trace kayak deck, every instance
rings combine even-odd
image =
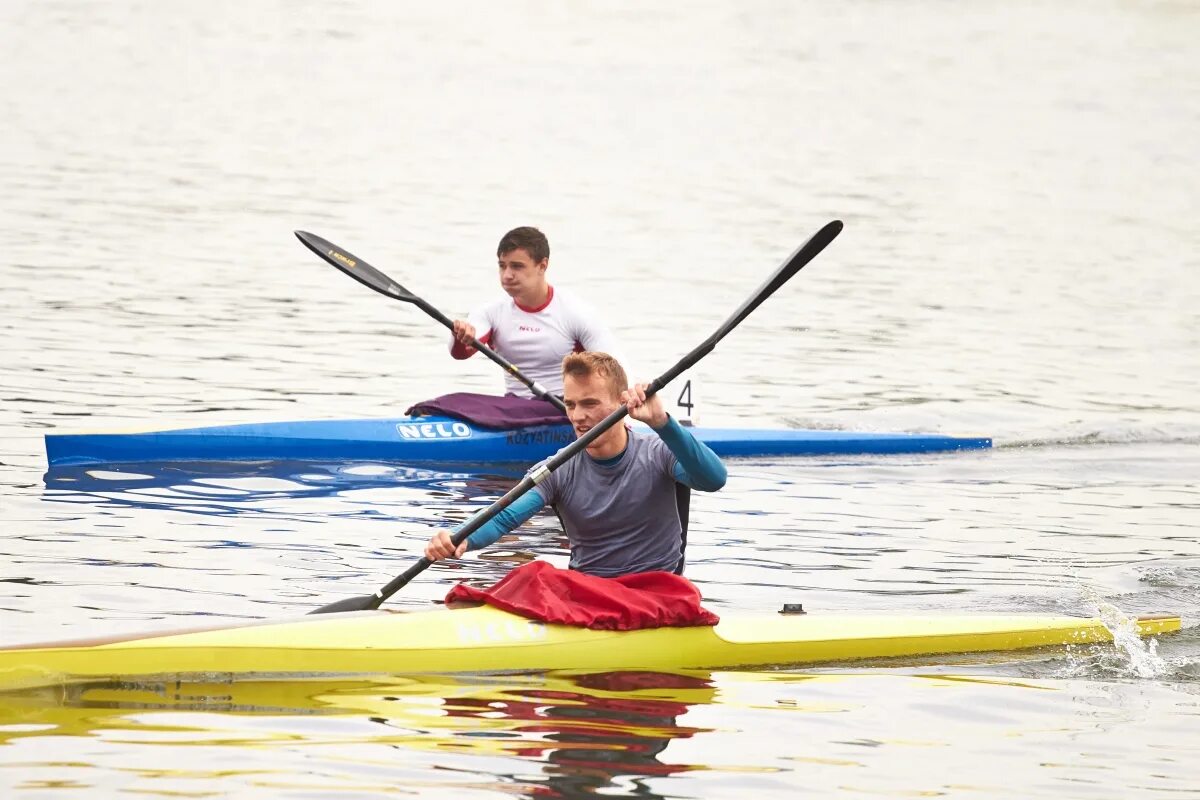
[[[39,685],[87,679],[194,675],[239,677],[524,671],[723,668],[821,664],[865,659],[1001,651],[1111,641],[1112,635],[1099,619],[1017,614],[928,615],[830,614],[727,616],[715,627],[666,628],[613,632],[537,623],[485,605],[471,608],[412,613],[378,611],[306,616],[295,620],[108,639],[81,640],[0,648],[0,687]],[[1179,630],[1179,616],[1139,617],[1136,632],[1144,637]]]
[[[381,419],[297,421],[122,432],[49,433],[44,438],[50,467],[92,464],[140,463],[160,461],[375,460],[423,465],[492,463],[496,462],[534,464],[575,440],[570,425],[542,425],[510,430],[487,429],[445,417],[408,417]],[[695,428],[690,430],[722,457],[763,457],[832,454],[879,454],[931,452],[989,448],[990,438],[917,433],[885,433],[795,429]]]

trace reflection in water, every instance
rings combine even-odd
[[[652,798],[730,796],[733,791],[773,797],[794,796],[800,786],[817,796],[1006,796],[1011,776],[1057,788],[1057,796],[1077,796],[1071,789],[1095,783],[1097,766],[1136,770],[1150,793],[1193,791],[1185,755],[1193,734],[1197,682],[1050,679],[1016,675],[982,664],[883,672],[652,672],[558,673],[493,676],[364,676],[357,679],[234,683],[97,683],[0,694],[0,763],[14,766],[17,792],[56,784],[157,796],[206,792],[218,796],[297,797],[412,794],[445,797],[581,798],[607,795]]]
[[[543,763],[542,775],[530,776],[522,766],[506,777],[531,797],[584,797],[618,788],[632,797],[659,797],[640,781],[704,767],[660,758],[672,741],[689,738],[711,729],[683,725],[677,720],[694,706],[715,704],[718,690],[707,673],[614,672],[488,677],[430,676],[328,681],[209,683],[165,682],[79,684],[0,694],[0,745],[45,735],[81,737],[132,736],[176,744],[212,744],[216,737],[210,726],[225,726],[219,714],[264,718],[345,716],[367,724],[356,726],[352,739],[395,747],[448,752],[455,755],[498,756]],[[286,742],[287,737],[275,737],[270,726],[251,725],[260,741]],[[333,729],[309,725],[308,740],[327,739]],[[296,729],[296,720],[278,729]]]
[[[281,461],[273,462],[194,462],[53,467],[45,475],[45,501],[90,504],[102,506],[173,510],[215,516],[251,513],[274,501],[326,497],[355,491],[401,487],[421,492],[423,497],[445,500],[466,500],[505,493],[522,474],[491,466],[485,471],[439,471],[373,463]]]
[[[513,729],[524,736],[543,739],[546,743],[524,744],[512,752],[522,756],[546,759],[546,790],[538,796],[573,797],[602,794],[605,789],[620,785],[633,797],[658,797],[638,780],[650,776],[665,776],[702,767],[661,762],[658,758],[673,740],[688,737],[706,730],[679,725],[678,719],[694,703],[712,703],[716,694],[707,677],[653,672],[626,671],[580,675],[574,680],[579,689],[532,689],[490,702],[464,698],[447,710],[451,716],[479,718],[501,713],[507,719],[520,722]]]

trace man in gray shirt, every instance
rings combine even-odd
[[[548,504],[556,507],[563,521],[571,549],[570,568],[592,575],[614,577],[652,571],[673,571],[682,563],[682,527],[676,502],[676,482],[703,491],[716,491],[723,487],[728,473],[718,457],[665,412],[657,395],[647,398],[644,383],[629,388],[624,370],[612,356],[598,351],[566,355],[563,361],[564,402],[577,436],[582,436],[624,403],[629,410],[629,416],[650,426],[652,433],[639,433],[624,425],[615,425],[590,444],[583,453],[565,463],[455,548],[448,530],[439,530],[425,547],[425,557],[435,561],[489,545],[524,522]]]

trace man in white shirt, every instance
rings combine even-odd
[[[475,338],[497,351],[534,382],[543,385],[552,393],[561,396],[563,391],[561,367],[563,358],[572,352],[601,351],[616,355],[621,360],[615,339],[590,308],[569,292],[548,283],[549,244],[544,234],[534,227],[519,227],[505,234],[500,241],[497,250],[500,283],[507,296],[472,312],[467,320],[455,320],[450,352],[455,359],[466,359],[476,352],[469,342]],[[506,375],[506,393],[522,397],[534,397],[533,393],[526,385],[510,375]]]

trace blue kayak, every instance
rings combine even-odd
[[[426,416],[380,419],[297,421],[126,432],[52,433],[44,435],[49,466],[188,461],[362,460],[436,466],[504,463],[531,464],[544,459],[574,440],[572,428],[564,423],[505,430],[487,429],[450,417]],[[913,453],[990,448],[991,438],[915,433],[881,433],[799,429],[695,428],[690,430],[722,457],[749,457]]]

